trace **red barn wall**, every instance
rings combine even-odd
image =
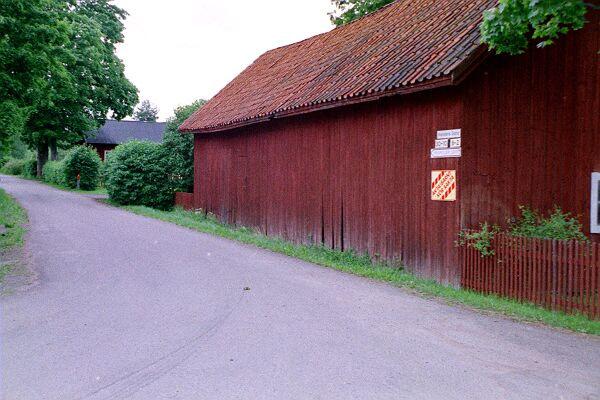
[[[569,34],[554,45],[543,49],[533,49],[525,55],[514,57],[493,57],[481,66],[461,87],[464,104],[462,176],[461,223],[463,227],[475,226],[481,221],[505,223],[510,216],[518,215],[518,205],[528,205],[545,212],[556,205],[579,216],[585,230],[589,234],[590,212],[591,171],[600,172],[600,55],[600,38],[597,12],[593,22],[588,23],[585,29]],[[600,235],[594,235],[594,240],[600,241]]]
[[[430,153],[436,130],[457,128],[461,119],[461,106],[458,98],[446,89],[422,94],[384,99],[377,102],[292,117],[217,134],[196,135],[195,150],[195,206],[214,213],[229,223],[256,227],[266,234],[280,236],[304,243],[313,242],[344,250],[351,249],[402,261],[414,272],[446,282],[458,283],[458,254],[454,246],[459,220],[458,203],[434,202],[430,200],[431,169],[458,169],[457,159],[431,160]]]
[[[590,177],[592,171],[600,171],[599,96],[598,24],[596,20],[583,30],[569,35],[547,49],[537,49],[519,57],[491,57],[458,87],[440,89],[292,117],[219,133],[196,135],[194,206],[211,212],[230,223],[255,227],[267,234],[281,236],[299,242],[315,242],[339,249],[351,249],[401,261],[416,274],[458,285],[460,269],[455,241],[460,227],[475,227],[481,221],[504,223],[523,204],[546,211],[556,204],[580,217],[585,229],[589,233]],[[456,169],[458,178],[458,201],[449,203],[430,201],[430,175],[432,169]],[[459,159],[430,159],[430,152],[437,130],[462,128],[463,156]]]

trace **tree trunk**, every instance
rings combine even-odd
[[[37,149],[37,177],[41,179],[42,175],[43,168],[45,164],[48,160],[48,144],[47,142],[43,142],[38,144]]]
[[[51,139],[50,142],[50,160],[53,161],[57,161],[58,159],[58,153],[57,148],[56,139]]]

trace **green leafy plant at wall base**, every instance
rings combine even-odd
[[[549,239],[589,241],[582,230],[582,226],[578,219],[574,217],[569,213],[564,213],[560,207],[555,206],[548,216],[543,215],[537,211],[525,206],[520,206],[521,216],[515,221],[510,223],[508,231],[509,235],[523,237]]]
[[[496,234],[500,233],[500,228],[496,225],[491,225],[486,222],[480,224],[480,229],[472,231],[470,230],[464,230],[459,233],[459,237],[456,243],[459,246],[465,246],[472,247],[481,253],[481,257],[487,257],[496,254],[492,247],[492,241]]]

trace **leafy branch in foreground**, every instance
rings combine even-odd
[[[384,6],[393,2],[395,0],[331,0],[335,10],[329,13],[330,19],[334,25],[339,26],[349,23],[379,9]]]
[[[498,6],[484,12],[484,18],[481,26],[482,42],[487,44],[489,48],[499,54],[505,53],[513,55],[524,53],[531,39],[538,40],[537,47],[544,47],[553,43],[560,35],[564,35],[571,30],[581,29],[585,24],[586,3],[582,0],[500,0]]]

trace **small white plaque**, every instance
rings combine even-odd
[[[445,139],[460,138],[461,136],[461,129],[453,129],[449,130],[443,130],[437,131],[437,139]]]
[[[457,148],[461,147],[461,138],[452,138],[454,139],[450,139],[450,147],[453,148]]]
[[[462,151],[461,153],[461,148],[448,148],[444,149],[431,149],[431,158],[442,158],[461,157]]]
[[[437,149],[448,148],[448,139],[439,139],[435,140],[435,148]]]

